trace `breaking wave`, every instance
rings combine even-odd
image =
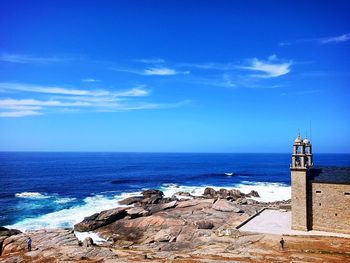
[[[253,198],[259,201],[266,202],[270,202],[282,200],[287,200],[291,198],[291,186],[281,183],[252,182],[248,182],[244,181],[244,182],[237,184],[226,186],[219,187],[211,185],[197,186],[187,186],[172,184],[163,184],[161,188],[165,195],[169,197],[173,195],[178,192],[188,192],[195,196],[201,196],[204,192],[205,188],[210,187],[218,191],[220,188],[233,189],[237,189],[246,194],[253,190],[257,191],[261,198]]]
[[[103,195],[98,195],[87,197],[83,199],[81,204],[72,206],[61,210],[49,213],[36,217],[31,218],[27,218],[7,227],[18,229],[22,231],[34,230],[46,228],[71,228],[77,223],[81,221],[86,217],[98,212],[109,209],[119,206],[118,201],[134,195],[140,194],[138,191],[133,193],[126,193],[110,197]]]
[[[134,192],[115,195],[112,193],[99,194],[79,200],[75,198],[65,197],[60,197],[53,195],[48,195],[37,193],[24,192],[16,195],[16,197],[37,199],[37,202],[47,202],[48,198],[54,198],[53,203],[64,208],[63,209],[42,215],[30,218],[26,218],[8,227],[15,228],[24,231],[46,228],[71,228],[77,223],[81,221],[86,217],[98,212],[120,206],[117,202],[128,197],[142,194],[139,192]],[[291,195],[291,189],[289,185],[279,183],[251,182],[244,181],[240,183],[228,186],[224,186],[220,187],[211,185],[193,186],[180,185],[171,183],[162,185],[158,188],[163,191],[166,197],[170,197],[178,192],[188,192],[195,196],[202,195],[206,187],[211,187],[218,191],[220,188],[233,189],[238,189],[244,193],[248,193],[252,190],[256,190],[259,194],[261,198],[253,198],[259,201],[266,202],[273,202],[273,201],[290,199]],[[32,202],[21,204],[30,206]],[[188,198],[182,196],[180,198]]]
[[[38,199],[42,199],[49,198],[51,197],[45,194],[42,194],[38,192],[23,192],[21,193],[17,193],[16,192],[15,197],[21,198]]]

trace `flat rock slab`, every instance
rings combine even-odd
[[[212,206],[213,209],[218,211],[225,212],[236,212],[234,213],[244,212],[234,204],[230,202],[225,199],[220,199],[216,201]]]

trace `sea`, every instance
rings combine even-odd
[[[265,201],[285,200],[291,197],[289,164],[291,160],[291,154],[245,154],[213,153],[79,153],[49,152],[0,152],[0,225],[25,231],[46,228],[64,228],[71,227],[85,217],[97,212],[119,206],[118,201],[130,196],[139,194],[143,190],[152,188],[162,190],[166,196],[171,196],[180,191],[187,191],[195,195],[201,195],[206,187],[221,188],[235,188],[247,193],[252,190],[257,190],[261,197],[256,200]],[[321,166],[350,166],[350,154],[314,154],[314,163]]]

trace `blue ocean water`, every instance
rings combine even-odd
[[[46,227],[69,227],[86,216],[99,211],[117,206],[117,201],[127,196],[149,188],[158,188],[170,195],[177,191],[185,190],[195,192],[201,192],[205,186],[239,188],[243,190],[251,189],[257,189],[265,199],[283,199],[289,197],[290,175],[289,167],[291,154],[233,154],[151,153],[60,153],[0,152],[0,225],[9,225],[25,230]],[[322,165],[350,166],[350,154],[315,154],[315,164]]]

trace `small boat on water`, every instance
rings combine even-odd
[[[224,173],[226,174],[224,175],[231,176],[235,174],[232,172],[230,173]]]

